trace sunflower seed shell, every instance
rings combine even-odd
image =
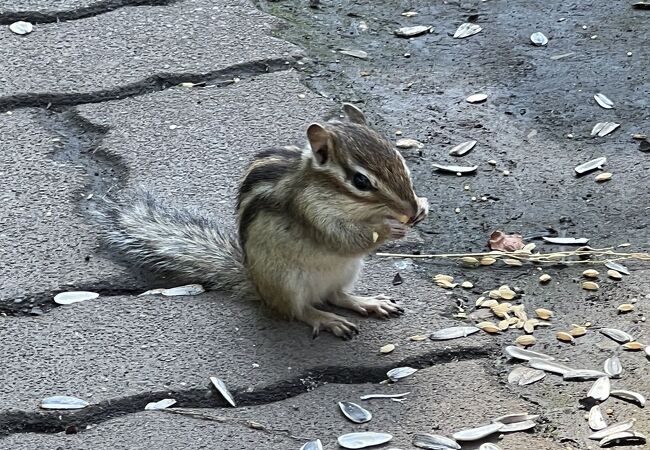
[[[470,140],[457,145],[449,151],[449,155],[453,156],[457,156],[459,157],[463,156],[471,151],[478,142],[475,140]]]
[[[360,432],[356,433],[349,433],[338,437],[337,441],[340,446],[347,449],[360,449],[383,444],[392,440],[393,436],[387,433],[369,432]]]
[[[613,102],[607,97],[603,94],[602,93],[598,93],[594,95],[594,98],[599,105],[600,106],[605,109],[609,109],[613,108]]]
[[[634,426],[634,420],[628,420],[623,422],[622,422],[611,425],[603,429],[589,435],[589,439],[599,440],[605,438],[606,436],[618,433],[629,430]]]
[[[564,380],[570,381],[571,380],[584,381],[601,379],[602,378],[607,378],[607,374],[603,372],[595,370],[581,369],[573,370],[564,374],[563,375]]]
[[[317,440],[311,441],[304,444],[300,449],[301,450],[323,450],[322,442],[318,438]]]
[[[407,377],[415,373],[418,369],[410,367],[400,367],[389,370],[386,375],[393,381],[396,381]]]
[[[607,374],[611,377],[620,377],[623,370],[620,360],[617,356],[612,356],[605,361],[604,365],[604,369]]]
[[[624,331],[612,328],[603,328],[600,330],[601,334],[602,334],[619,343],[624,343],[629,342],[635,339],[630,335]]]
[[[555,358],[551,356],[542,353],[524,349],[511,345],[505,348],[505,352],[510,356],[517,359],[528,361],[534,358],[538,359],[547,360],[554,360]]]
[[[425,434],[416,434],[414,437],[412,442],[414,446],[421,448],[433,450],[442,450],[451,449],[458,450],[462,447],[454,440],[441,435]]]
[[[641,407],[644,407],[646,402],[646,398],[641,394],[633,391],[623,390],[611,390],[610,395],[629,401],[636,403]]]
[[[459,326],[457,327],[451,327],[439,330],[431,334],[430,339],[435,340],[447,340],[466,337],[481,330],[477,327],[471,326]]]
[[[515,432],[528,430],[534,428],[537,423],[532,420],[523,420],[525,421],[516,422],[509,424],[505,424],[502,428],[498,430],[500,433]]]
[[[606,400],[609,396],[611,387],[609,378],[606,376],[597,379],[592,386],[587,395],[588,397],[598,401],[602,401]]]
[[[589,161],[578,166],[574,169],[577,174],[580,175],[587,173],[600,168],[607,162],[607,157],[600,157]]]
[[[601,409],[599,405],[595,405],[590,409],[588,419],[589,427],[594,431],[602,430],[608,426],[603,415]]]
[[[570,372],[574,372],[574,369],[563,364],[559,363],[555,361],[547,360],[537,358],[533,358],[528,361],[529,365],[535,369],[541,370],[547,372],[563,375]]]
[[[469,429],[462,430],[458,432],[453,434],[453,438],[458,441],[472,441],[481,439],[494,433],[500,430],[505,425],[501,423],[492,423],[490,424],[481,426]]]
[[[369,422],[372,418],[372,414],[367,410],[356,404],[351,402],[339,402],[338,405],[342,412],[344,416],[353,422],[358,424],[363,423]]]
[[[620,433],[609,435],[601,440],[599,443],[600,447],[608,447],[612,445],[636,445],[645,444],[647,440],[645,436],[639,432],[631,431],[625,431]]]
[[[223,381],[219,378],[215,377],[210,377],[210,380],[214,386],[217,390],[230,405],[234,407],[236,406],[235,400]]]

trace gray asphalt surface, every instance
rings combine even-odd
[[[650,338],[646,317],[650,296],[650,270],[646,264],[629,264],[632,274],[618,283],[600,275],[600,290],[589,294],[580,288],[582,265],[547,268],[553,282],[541,286],[535,266],[468,269],[450,262],[370,257],[358,293],[388,293],[408,310],[403,318],[381,321],[348,315],[360,325],[361,335],[346,343],[326,334],[313,341],[307,326],[275,320],[256,303],[237,302],[217,292],[191,297],[137,297],[144,290],[181,283],[127,267],[100,247],[89,214],[99,196],[145,186],[172,204],[201,208],[228,228],[234,227],[233,200],[241,172],[254,153],[269,146],[301,144],[308,124],[332,112],[341,101],[356,101],[383,133],[397,140],[396,131],[425,143],[423,151],[403,150],[415,176],[416,190],[432,202],[431,216],[404,240],[385,247],[402,253],[484,250],[488,234],[497,227],[531,236],[543,232],[589,237],[595,247],[631,242],[630,251],[648,251],[648,155],[629,134],[648,133],[648,51],[641,38],[648,30],[647,12],[632,11],[626,1],[534,5],[527,2],[472,2],[408,5],[420,15],[404,19],[402,2],[323,2],[319,10],[298,1],[258,2],[214,0],[160,1],[78,1],[9,1],[0,6],[0,24],[22,12],[36,23],[32,34],[18,37],[4,25],[0,32],[0,174],[4,180],[0,221],[0,377],[8,387],[0,391],[0,448],[129,449],[148,448],[297,449],[309,438],[321,438],[326,449],[336,448],[336,437],[345,432],[369,430],[393,433],[393,443],[379,448],[408,448],[415,432],[449,434],[508,413],[527,411],[541,416],[535,431],[492,436],[503,449],[587,449],[596,443],[587,439],[584,398],[591,383],[568,383],[551,374],[530,387],[507,384],[507,376],[514,366],[501,352],[522,333],[480,334],[448,342],[410,341],[408,337],[471,322],[458,319],[458,306],[472,314],[477,296],[506,283],[516,288],[528,313],[541,306],[556,312],[550,328],[537,329],[535,348],[577,368],[601,369],[604,359],[617,352],[626,372],[611,384],[650,395],[650,361],[638,352],[626,352],[596,331],[605,325],[629,331],[645,344]],[[379,399],[366,404],[375,417],[369,424],[353,425],[342,417],[335,403],[372,392],[409,392],[404,404]],[[638,406],[611,397],[604,403],[609,423],[636,417],[638,431],[650,433],[650,420]],[[614,179],[604,184],[572,176],[575,164],[605,154]],[[42,397],[73,394],[92,404],[77,412],[46,412],[38,407]],[[429,168],[432,162],[479,164],[478,175],[466,178],[439,175]],[[64,307],[53,304],[53,294],[74,288],[100,292],[98,299]],[[595,327],[572,345],[558,343],[553,333],[589,320]],[[395,27],[420,23],[435,25],[435,32],[408,41],[392,36]],[[443,290],[430,281],[437,272],[473,282],[472,289]],[[420,368],[418,373],[393,385],[381,384],[387,370],[402,364]],[[234,393],[239,407],[229,408],[210,385],[209,376],[220,376]],[[469,17],[485,30],[463,41],[453,40],[450,34]],[[594,123],[607,120],[621,122],[621,128],[605,138],[588,137]],[[179,414],[144,411],[146,403],[175,397]],[[480,143],[460,161],[446,154],[452,146],[470,138]],[[594,92],[604,92],[617,103],[615,109],[603,110],[592,101]],[[527,37],[534,31],[544,31],[551,40],[546,48],[531,47]],[[343,48],[364,49],[371,57],[361,61],[332,52]],[[463,99],[474,92],[487,92],[488,102],[472,106]],[[616,305],[635,301],[635,312],[617,316]],[[379,348],[389,342],[398,346],[392,354],[379,355]],[[391,284],[396,272],[404,279],[400,286]],[[574,55],[553,61],[550,56],[570,52]],[[180,82],[201,83],[194,87],[179,87]]]

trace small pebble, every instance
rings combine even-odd
[[[565,137],[572,139],[574,136],[574,135],[570,133]]]
[[[380,348],[380,353],[385,354],[387,354],[393,352],[395,349],[395,345],[393,344],[386,344]]]
[[[508,170],[504,170],[503,173],[504,176],[506,176],[510,175],[510,171]]]
[[[464,190],[470,190],[470,186],[469,185],[465,185],[464,188]]]
[[[591,39],[597,39],[597,35],[593,35],[592,34]]]
[[[634,54],[631,52],[627,52],[627,56],[630,57]]]
[[[588,26],[584,25],[583,24],[582,29],[586,30],[588,28],[586,27]]]
[[[401,130],[397,130],[396,132],[395,130],[395,135],[400,136],[402,135],[402,131]]]
[[[305,94],[298,94],[298,96],[300,99],[304,99],[306,97]]]
[[[489,199],[485,196],[482,196],[481,199],[482,201],[486,201]]]
[[[458,213],[460,213],[460,208],[455,208],[455,212]]]
[[[472,197],[471,198],[472,201],[476,201],[477,199],[478,198],[474,196]]]
[[[489,160],[487,161],[488,163],[489,164],[493,166],[496,166],[497,162],[496,160]]]

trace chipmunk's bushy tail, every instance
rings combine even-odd
[[[216,223],[195,211],[177,209],[159,202],[148,192],[140,190],[121,205],[110,199],[102,200],[94,214],[100,226],[100,232],[104,241],[109,248],[122,254],[128,261],[151,270],[175,275],[185,280],[204,284],[207,288],[226,291],[240,295],[253,293],[243,262],[243,253],[236,234],[223,232]]]

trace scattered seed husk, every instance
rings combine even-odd
[[[590,278],[596,278],[599,276],[599,272],[597,270],[593,269],[587,269],[581,274],[584,276]]]
[[[636,307],[632,304],[628,303],[625,303],[618,306],[617,309],[619,313],[625,313],[633,311],[635,308]]]
[[[646,346],[636,341],[631,341],[633,342],[629,342],[622,344],[622,348],[626,350],[636,351],[641,350]]]
[[[45,398],[41,402],[40,407],[44,409],[62,410],[67,409],[81,409],[87,407],[89,404],[89,402],[75,397],[67,396],[53,396]]]
[[[607,399],[610,394],[610,390],[611,386],[609,378],[606,375],[597,379],[592,386],[589,391],[587,395],[588,397],[598,401],[603,401]],[[565,377],[566,380],[566,374]]]
[[[301,450],[323,450],[322,441],[321,443],[320,439],[316,439],[316,440],[305,443],[300,449]]]
[[[502,450],[502,448],[495,444],[491,443],[483,443],[479,448],[479,450]]]
[[[512,384],[516,383],[521,386],[532,384],[545,378],[546,374],[544,371],[536,369],[525,367],[517,367],[509,374],[508,378],[508,382]]]
[[[499,322],[497,325],[499,329],[499,330],[503,331],[507,330],[510,326],[510,321],[509,319],[505,319],[500,321]]]
[[[523,420],[525,421],[513,422],[515,423],[505,424],[499,431],[500,433],[515,432],[528,430],[534,428],[537,423],[532,420]]]
[[[481,103],[487,100],[488,96],[486,94],[482,93],[476,93],[478,94],[473,94],[467,97],[466,100],[469,103],[474,103],[472,104]]]
[[[456,173],[464,174],[469,173],[475,172],[479,166],[464,166],[448,165],[432,164],[433,168],[443,172]]]
[[[448,281],[440,279],[442,280],[440,280],[435,281],[435,282],[437,286],[447,289],[451,289],[455,288],[458,284],[456,283],[452,283]]]
[[[620,125],[619,123],[611,122],[602,122],[596,124],[593,128],[591,132],[591,136],[596,136],[603,137],[609,134],[618,128]]]
[[[409,340],[414,341],[421,341],[426,340],[428,336],[424,335],[416,335],[409,337]]]
[[[589,239],[585,238],[558,237],[552,237],[542,236],[543,240],[550,243],[562,245],[582,245],[588,243]]]
[[[482,27],[476,24],[470,23],[462,23],[459,27],[454,34],[453,37],[459,39],[468,37],[474,35],[478,33],[482,30]]]
[[[408,11],[401,13],[402,16],[407,17],[413,17],[418,15],[418,12],[412,11]]]
[[[338,437],[338,444],[342,447],[349,449],[360,449],[383,444],[392,440],[393,436],[387,433],[371,432],[359,432],[355,433],[349,433]]]
[[[566,342],[573,342],[574,340],[573,336],[570,333],[561,331],[556,333],[556,338],[561,341]]]
[[[484,299],[480,304],[479,306],[486,308],[492,308],[495,306],[499,305],[499,303],[497,300],[493,299]]]
[[[534,345],[536,343],[536,339],[534,336],[530,335],[523,335],[516,338],[515,343],[522,346],[526,347]]]
[[[491,308],[492,313],[496,316],[500,318],[509,318],[508,313],[510,310],[510,305],[503,303],[492,307]]]
[[[338,402],[338,405],[342,412],[344,416],[354,423],[364,423],[369,422],[372,418],[372,414],[368,411],[355,403],[349,402]]]
[[[465,265],[471,267],[476,267],[480,265],[479,261],[477,258],[471,257],[464,257],[459,260]]]
[[[198,284],[190,284],[186,285],[167,289],[157,289],[149,290],[139,295],[139,296],[154,295],[175,296],[188,296],[197,295],[206,292],[202,285]]]
[[[413,439],[412,444],[417,447],[426,449],[435,450],[441,450],[452,449],[456,450],[461,449],[461,446],[453,439],[438,435],[428,434],[416,434]]]
[[[427,26],[419,25],[417,26],[403,27],[393,31],[396,36],[408,38],[418,36],[427,33],[431,32],[434,28],[431,26]]]
[[[611,278],[617,280],[623,279],[622,278],[622,274],[615,270],[611,269],[610,268],[607,272],[607,275]]]
[[[405,392],[407,393],[393,394],[369,394],[360,396],[361,401],[362,400],[379,399],[398,399],[406,397],[411,392]]]
[[[632,4],[633,8],[638,9],[650,9],[650,2],[646,1],[641,1]]]
[[[515,413],[511,414],[505,415],[492,419],[491,422],[496,423],[501,423],[505,425],[526,421],[533,421],[539,418],[539,415],[533,415],[525,413]]]
[[[560,54],[551,56],[550,59],[553,60],[557,60],[572,56],[576,53],[574,52],[567,52],[569,53]]]
[[[604,377],[607,378],[607,374],[603,372],[595,370],[585,369],[577,369],[564,373],[563,376],[564,380],[569,381],[582,381],[597,380]]]
[[[473,283],[472,283],[468,281],[465,281],[461,283],[461,287],[465,288],[466,289],[470,289],[474,287]]]
[[[535,310],[536,315],[540,318],[544,320],[548,320],[549,319],[553,316],[553,312],[550,310],[543,308],[539,308]]]
[[[477,324],[477,328],[478,328],[488,333],[498,333],[499,331],[503,331],[498,326],[491,322],[487,321],[483,322],[481,322]]]
[[[521,266],[523,265],[522,261],[517,259],[511,258],[507,258],[503,259],[503,261],[506,265],[513,266]]]
[[[412,148],[416,148],[420,149],[424,147],[424,144],[420,143],[420,142],[414,139],[408,138],[403,138],[398,140],[397,139],[396,144],[395,144],[397,148],[405,149]]]
[[[449,151],[449,155],[453,156],[457,156],[459,157],[463,156],[471,151],[478,142],[475,140],[470,140],[457,145]]]
[[[629,342],[635,339],[629,334],[621,330],[616,329],[612,328],[600,328],[600,333],[619,343],[624,343]]]
[[[605,262],[605,266],[609,269],[614,270],[622,274],[629,275],[630,273],[628,269],[624,266],[618,263],[611,261]]]
[[[400,367],[392,369],[387,372],[387,376],[393,381],[397,381],[401,379],[405,378],[415,373],[418,369],[406,366],[407,367]]]
[[[501,423],[492,423],[489,424],[473,428],[462,430],[453,434],[452,436],[455,440],[460,441],[472,441],[481,439],[499,431],[505,425]]]
[[[641,407],[645,407],[646,399],[642,394],[632,391],[626,390],[612,390],[609,394],[621,399],[633,402],[637,404]]]
[[[634,420],[628,420],[623,422],[622,422],[611,425],[607,427],[589,435],[589,439],[599,440],[611,435],[629,430],[634,426]]]
[[[546,283],[550,281],[551,280],[551,276],[548,274],[543,274],[539,277],[539,281],[542,283]]]
[[[609,435],[601,440],[599,443],[599,447],[608,447],[614,445],[638,445],[646,443],[646,439],[645,435],[635,431],[626,431],[615,434]]]
[[[547,372],[563,375],[567,373],[574,372],[574,369],[563,364],[559,363],[555,361],[537,358],[532,358],[527,362],[532,368],[540,370]]]
[[[33,30],[33,26],[30,22],[22,21],[18,21],[9,25],[9,28],[13,33],[21,35],[25,35],[31,33]]]
[[[551,356],[538,352],[530,350],[523,349],[515,346],[510,345],[505,348],[506,354],[513,358],[522,360],[529,361],[534,358],[538,359],[547,360],[554,360],[555,358]]]
[[[516,295],[516,293],[506,285],[502,286],[498,289],[499,294],[502,298],[506,300],[510,300],[514,298]]]
[[[466,337],[481,330],[477,327],[471,326],[458,326],[456,327],[451,327],[436,331],[430,335],[430,339],[435,340],[447,340]]]
[[[99,297],[98,293],[83,291],[72,291],[68,292],[63,292],[58,294],[54,296],[54,302],[61,305],[67,305],[88,300],[91,300]]]
[[[231,406],[235,407],[236,405],[235,400],[223,381],[219,378],[215,377],[210,377],[210,380],[216,389],[221,395]]]
[[[590,281],[584,281],[581,285],[583,289],[588,290],[594,291],[599,289],[599,285],[597,283]]]
[[[383,354],[387,354],[393,352],[395,349],[396,348],[394,344],[387,344],[383,346],[382,346],[379,351]]]
[[[454,278],[451,276],[442,274],[438,274],[433,277],[434,282],[435,281],[439,281],[442,280],[450,282],[450,283],[454,281]]]
[[[531,34],[530,38],[532,43],[536,46],[544,46],[548,43],[548,39],[543,33],[539,32],[534,32],[536,33]]]
[[[599,169],[607,162],[607,157],[599,157],[579,165],[574,169],[577,174],[580,175],[590,172],[594,170]]]
[[[524,323],[523,328],[526,333],[532,334],[538,321],[535,319],[528,319],[530,320],[525,320]]]
[[[599,405],[595,405],[590,409],[588,419],[589,427],[594,431],[602,430],[607,427],[607,423],[602,413],[602,411]]]
[[[602,93],[598,93],[594,95],[594,98],[598,104],[600,106],[605,109],[609,109],[613,108],[613,102],[607,97]]]
[[[600,182],[602,182],[610,180],[612,178],[613,174],[609,172],[604,172],[599,174],[595,177],[595,181]]]
[[[623,370],[620,360],[617,356],[612,356],[605,361],[604,366],[605,373],[606,373],[611,377],[619,378]]]
[[[496,261],[496,259],[491,257],[482,257],[480,260],[480,265],[488,266],[494,264]]]
[[[147,410],[158,410],[165,409],[177,403],[175,399],[171,399],[167,398],[169,399],[163,399],[159,401],[155,402],[151,402],[146,405],[144,409]]]
[[[353,50],[340,50],[339,53],[350,56],[362,59],[367,59],[368,55],[368,53],[364,51],[360,50],[356,50],[352,49]]]
[[[373,231],[372,236],[372,238],[373,242],[377,242],[378,238],[379,238],[379,234],[378,233]]]

